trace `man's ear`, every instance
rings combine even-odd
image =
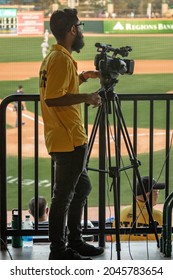
[[[76,28],[74,24],[71,28],[71,30],[70,30],[73,35],[76,35],[76,31],[77,33]]]

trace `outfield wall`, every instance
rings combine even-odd
[[[91,33],[104,34],[173,34],[173,19],[162,19],[164,18],[156,19],[118,19],[120,18],[114,19],[91,19],[81,18],[81,19],[85,24],[84,28],[85,32]],[[44,25],[45,29],[49,29],[49,19],[45,19]]]
[[[173,19],[161,18],[150,19],[146,18],[139,19],[135,18],[81,18],[79,19],[85,23],[85,32],[97,34],[173,34]],[[0,9],[0,34],[17,35],[42,35],[47,28],[50,33],[49,22],[50,18],[44,19],[44,11],[27,11],[21,12],[16,9],[9,9]]]

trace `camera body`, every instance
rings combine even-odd
[[[111,45],[106,44],[96,43],[95,46],[97,47],[97,51],[101,53],[95,56],[95,59],[94,64],[96,68],[96,70],[100,71],[103,76],[108,76],[109,74],[112,78],[112,76],[116,76],[120,74],[123,75],[125,74],[132,75],[134,70],[134,60],[124,59],[115,57],[119,54],[123,57],[129,56],[128,55],[131,50],[132,52],[132,48],[128,46],[114,49]],[[107,53],[111,51],[112,52],[113,52],[112,56],[108,55]]]

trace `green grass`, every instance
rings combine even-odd
[[[119,76],[119,82],[116,86],[114,90],[117,94],[126,93],[138,93],[136,94],[145,93],[151,94],[155,93],[158,94],[167,92],[173,89],[172,74],[144,74],[142,75],[136,75],[128,76],[130,75]],[[15,92],[17,86],[21,83],[24,87],[25,93],[29,94],[38,93],[39,89],[38,77],[27,80],[21,81],[0,81],[0,98],[3,98]],[[101,87],[98,79],[94,80],[90,80],[89,82],[82,84],[80,88],[80,92],[86,92],[90,93],[91,92],[96,91]]]
[[[23,158],[22,163],[22,191],[23,205],[23,209],[27,209],[28,205],[28,201],[34,196],[34,158]],[[13,156],[11,156],[7,158],[7,183],[8,209],[10,210],[17,207],[17,196],[16,198],[18,183],[17,185],[18,169],[18,158]],[[50,187],[50,182],[51,174],[50,176],[51,168],[51,163],[50,158],[48,158],[44,159],[40,158],[38,167],[39,171],[39,195],[45,196],[48,202],[50,203],[50,194],[51,196]]]
[[[39,92],[39,88],[38,77],[30,79],[21,81],[0,81],[0,98],[2,99],[9,95],[14,94],[16,90],[18,86],[18,85],[22,84],[24,88],[25,93],[30,94],[38,93]]]
[[[173,37],[136,37],[132,36],[128,37],[108,37],[102,36],[104,37],[97,37],[99,38],[91,37],[87,37],[85,40],[85,48],[82,50],[80,55],[75,55],[76,58],[81,60],[84,59],[89,60],[93,60],[93,57],[98,53],[96,48],[95,47],[95,43],[97,42],[106,44],[110,44],[115,48],[119,48],[123,46],[131,46],[132,48],[132,52],[130,52],[128,58],[133,59],[171,59],[172,55],[172,49]],[[112,55],[112,53],[109,54]]]
[[[42,59],[41,44],[43,40],[41,37],[12,37],[8,38],[0,38],[0,45],[1,57],[0,62],[20,62],[31,61],[29,62],[36,61],[41,61]]]
[[[168,91],[169,91],[173,88],[172,81],[172,74],[166,74],[164,75],[160,74],[155,75],[142,75],[124,76],[120,76],[120,80],[115,90],[115,91],[119,96],[123,93],[130,94],[130,93],[137,94],[145,93],[152,94],[163,94]],[[149,101],[139,101],[138,104],[138,127],[149,127],[149,120],[150,116],[148,112],[149,108]],[[154,106],[155,112],[155,121],[154,126],[157,128],[165,128],[165,121],[166,117],[165,113],[166,107],[166,103],[162,101],[157,101]],[[122,102],[122,109],[123,115],[127,125],[131,125],[133,116],[132,111],[132,102]],[[90,92],[94,91],[98,89],[98,82],[94,81],[90,83],[86,83],[81,86],[81,92]],[[93,109],[91,105],[89,108],[89,122],[92,124],[96,114],[96,109]],[[173,104],[171,104],[171,112],[173,112]],[[173,127],[173,115],[171,118],[172,125]]]
[[[34,180],[34,176],[33,159],[29,158],[24,158],[23,163],[22,174],[23,172],[22,181],[22,189],[23,205],[23,209],[27,209],[28,205],[28,201],[34,196],[34,183],[31,181]],[[8,187],[7,191],[8,199],[8,209],[10,210],[17,207],[17,182],[13,180],[17,177],[17,168],[13,168],[17,165],[17,157],[8,157],[7,176],[12,176],[8,180]],[[50,184],[50,159],[48,158],[46,159],[40,159],[39,164],[39,195],[45,196],[50,206],[50,189],[52,189],[48,185],[48,180]],[[127,175],[132,183],[132,173],[133,169],[131,169],[126,172],[121,172],[121,184],[120,188],[121,198],[121,204],[123,205],[130,204],[133,195],[132,191],[132,187],[128,180]],[[165,156],[165,151],[162,151],[154,153],[153,166],[153,173],[156,180],[157,180],[161,172],[160,181],[164,180],[164,167],[161,173],[162,166],[164,166]],[[98,179],[99,173],[94,171],[89,171],[89,175],[91,179],[92,185],[92,191],[90,195],[88,200],[89,206],[94,206],[98,205],[98,200],[99,188]],[[139,168],[140,174],[144,176],[149,174],[149,159],[148,154],[143,154],[138,157],[141,162],[141,166]],[[111,185],[112,179],[106,174],[106,200],[107,205],[113,205],[114,202],[113,197],[113,192],[109,190]],[[88,168],[98,168],[98,159],[90,158]],[[128,166],[130,162],[128,157],[124,157],[122,158],[124,166]],[[164,198],[164,191],[161,191],[160,194],[159,202],[163,204]],[[170,177],[170,183],[173,179],[173,175],[171,172]],[[170,191],[173,191],[173,187],[171,184]],[[172,167],[170,165],[170,170]]]
[[[151,93],[160,94],[169,91],[173,89],[172,80],[172,74],[154,74],[152,75],[145,75],[119,76],[119,82],[114,90],[120,95],[123,93],[132,93],[137,94],[144,93],[153,94]],[[165,128],[165,103],[161,101],[159,102],[155,102],[155,128]],[[149,105],[148,101],[140,101],[139,103],[138,122],[139,127],[148,127],[150,115],[145,113]],[[14,92],[15,87],[18,82],[12,81],[0,81],[0,98],[2,99]],[[32,79],[23,81],[22,83],[27,94],[34,93],[38,93],[38,78],[34,78]],[[123,102],[122,109],[123,115],[127,124],[130,125],[132,121],[132,106],[131,102]],[[81,92],[92,92],[97,91],[100,87],[98,80],[93,80],[83,84],[80,89]],[[89,123],[93,123],[97,110],[92,108],[90,105],[89,110]],[[32,102],[27,102],[27,109],[33,112],[34,108]],[[171,117],[171,122],[173,121],[173,117]],[[38,114],[41,114],[40,109]],[[171,108],[173,106],[171,103]],[[170,111],[173,112],[173,110]]]
[[[167,92],[173,89],[172,76],[173,74],[141,74],[139,75],[135,74],[130,76],[128,75],[119,75],[118,79],[120,80],[114,89],[114,90],[117,94],[126,93],[131,93],[135,94],[146,93],[151,94],[156,93],[158,94]],[[92,92],[93,90],[97,90],[101,87],[97,80],[93,80],[91,81],[81,85],[80,90],[82,92]]]
[[[172,59],[172,53],[173,37],[163,37],[165,36],[157,37],[153,36],[149,37],[141,37],[129,36],[119,37],[103,36],[95,38],[86,36],[85,39],[85,46],[80,54],[73,53],[75,59],[80,60],[94,60],[97,50],[95,47],[95,43],[98,42],[107,44],[111,44],[115,48],[119,48],[123,46],[132,46],[133,50],[129,55],[129,58],[134,59]],[[41,49],[42,37],[12,37],[6,38],[2,37],[4,38],[0,38],[0,51],[1,55],[0,62],[11,62],[34,61],[41,61],[42,59]],[[50,46],[55,43],[55,39],[52,36],[49,41]]]
[[[121,172],[121,179],[120,190],[121,198],[120,200],[122,205],[130,204],[132,200],[133,195],[131,183],[130,184],[128,178],[129,176],[130,182],[132,182],[132,175],[133,169],[129,170],[125,172]],[[161,151],[159,152],[155,152],[154,154],[153,165],[153,173],[156,180],[159,178],[160,183],[164,180],[164,173],[165,151]],[[99,185],[98,184],[98,173],[93,171],[89,171],[89,174],[92,181],[92,192],[89,198],[89,205],[92,206],[96,205],[96,202],[98,202]],[[141,176],[144,176],[149,174],[149,158],[148,154],[143,154],[138,156],[139,161],[140,159],[141,165],[139,169]],[[114,202],[113,197],[113,192],[109,190],[112,182],[112,180],[107,174],[106,185],[106,197],[107,205],[113,205]],[[98,164],[97,159],[90,159],[89,166],[91,168],[97,168]],[[164,191],[161,191],[160,194],[158,203],[163,203],[165,199],[164,194],[165,196]],[[124,157],[122,158],[124,165],[125,166],[129,166],[130,162],[128,157]],[[173,174],[170,174],[170,182],[172,182],[173,178]],[[173,191],[173,187],[171,184],[170,187],[170,191]],[[171,158],[172,160],[172,155]],[[163,166],[163,171],[162,169]],[[171,171],[171,166],[170,169]]]

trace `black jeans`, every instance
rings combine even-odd
[[[72,242],[77,240],[81,240],[81,220],[82,216],[83,208],[86,202],[87,197],[91,190],[91,185],[90,180],[88,176],[86,168],[87,150],[87,146],[86,144],[75,148],[75,150],[71,152],[61,152],[51,153],[51,157],[52,157],[55,163],[55,175],[54,190],[51,204],[49,216],[49,237],[51,244],[51,250],[53,251],[64,250],[65,246],[65,235],[66,223],[69,231],[68,240]]]

